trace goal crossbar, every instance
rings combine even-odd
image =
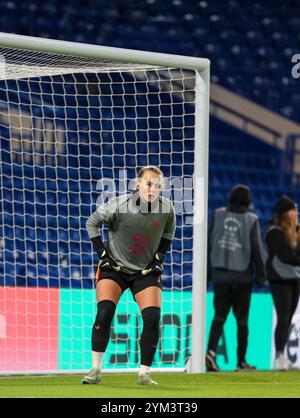
[[[138,63],[146,65],[153,65],[202,71],[208,69],[210,65],[210,61],[208,59],[152,52],[110,47],[65,41],[11,34],[4,33],[0,32],[0,46],[9,48],[13,48],[66,55],[82,57],[99,58],[101,59],[114,60],[127,63]]]

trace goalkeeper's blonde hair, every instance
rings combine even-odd
[[[150,165],[142,167],[138,173],[137,177],[138,179],[142,178],[144,173],[147,171],[151,171],[160,176],[162,180],[163,178],[163,174],[161,170],[157,167],[152,165]]]

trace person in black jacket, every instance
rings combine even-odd
[[[275,344],[276,354],[273,366],[274,370],[288,370],[293,368],[292,364],[284,355],[284,349],[288,340],[289,331],[292,319],[298,304],[300,289],[300,236],[298,222],[298,211],[296,203],[287,196],[282,196],[277,202],[275,206],[276,217],[269,223],[265,237],[268,254],[266,265],[268,278],[277,315],[277,323],[275,331]]]
[[[229,203],[227,207],[216,209],[213,224],[209,237],[209,249],[210,273],[214,288],[214,304],[215,314],[210,331],[206,360],[207,371],[220,371],[216,359],[217,346],[227,317],[231,308],[237,320],[238,334],[237,371],[247,371],[256,369],[245,361],[248,342],[248,320],[252,287],[254,275],[259,286],[265,283],[265,271],[262,256],[262,248],[259,221],[257,216],[249,210],[252,201],[250,189],[244,185],[237,185],[231,191],[229,197]]]

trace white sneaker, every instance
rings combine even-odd
[[[81,384],[99,384],[101,381],[101,374],[100,370],[96,368],[92,368],[83,378],[81,382],[83,383]]]
[[[140,385],[158,385],[158,383],[151,379],[150,374],[151,373],[146,372],[142,372],[144,373],[139,373],[138,380],[137,384]]]
[[[286,371],[290,369],[290,363],[288,359],[282,354],[279,355],[279,356],[275,358],[273,365],[273,370],[279,370],[277,371],[283,370],[281,371]]]

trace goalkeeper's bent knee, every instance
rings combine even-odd
[[[142,315],[144,326],[146,325],[152,328],[160,327],[159,326],[161,309],[159,307],[151,306],[152,307],[148,307],[142,310]]]
[[[115,313],[116,308],[116,304],[109,300],[105,300],[98,303],[97,308],[97,313],[92,332],[92,350],[96,352],[105,352],[106,348],[108,344],[110,335],[111,323]]]

